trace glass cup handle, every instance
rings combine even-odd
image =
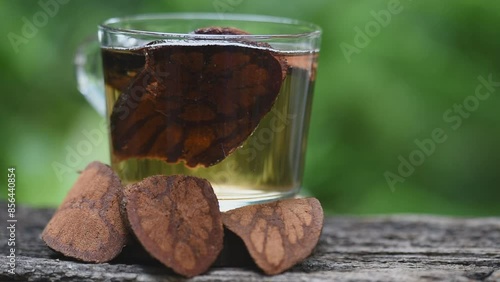
[[[105,94],[101,55],[100,50],[100,46],[97,38],[94,37],[83,42],[79,47],[75,56],[74,62],[75,64],[78,90],[87,100],[100,115],[105,116]]]

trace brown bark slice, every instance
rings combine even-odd
[[[223,227],[217,199],[209,182],[204,179],[188,176],[175,175],[173,176],[155,176],[149,177],[138,183],[127,186],[124,195],[126,214],[131,228],[137,238],[148,252],[154,257],[177,273],[189,277],[205,272],[216,259],[223,246]]]
[[[117,100],[110,117],[112,142],[114,154],[118,159],[141,158],[156,158],[172,163],[183,161],[190,167],[214,165],[224,159],[240,146],[254,131],[262,118],[270,111],[278,95],[283,79],[283,63],[268,50],[240,42],[217,45],[204,45],[182,46],[157,43],[143,48],[147,62],[144,68]]]
[[[319,240],[323,224],[323,213],[321,205],[317,199],[312,198],[282,200],[270,203],[247,206],[225,212],[222,216],[224,225],[243,240],[250,254],[260,268],[267,274],[271,275],[280,273],[290,268],[310,255]]]
[[[122,194],[122,186],[119,179],[109,166],[98,162],[91,162],[81,174],[61,205],[43,231],[42,238],[49,247],[69,257],[88,262],[106,262],[117,256],[121,251],[126,241],[127,231],[120,214],[120,205]]]

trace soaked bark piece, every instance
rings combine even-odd
[[[250,35],[250,33],[240,29],[232,27],[225,27],[211,26],[213,27],[208,27],[196,29],[193,33],[198,34],[204,34],[211,35],[209,34],[218,35],[216,34],[223,35]]]
[[[192,32],[196,34],[217,35],[240,35],[244,36],[247,35],[251,35],[251,34],[243,30],[237,28],[231,27],[225,27],[214,26],[210,27],[200,28]],[[272,49],[272,46],[266,42],[258,42],[249,40],[244,37],[240,38],[232,38],[231,40],[240,42],[246,45],[250,45],[254,46],[261,47],[268,49]],[[282,70],[282,79],[284,80],[288,72],[289,65],[288,60],[284,57],[273,51],[272,54],[279,62],[281,66]]]
[[[223,227],[217,199],[209,182],[203,179],[189,176],[173,175],[175,176],[155,176],[149,177],[138,183],[127,186],[124,195],[126,216],[133,232],[144,247],[151,255],[167,266],[171,268],[177,273],[190,277],[203,273],[212,265],[223,247]]]
[[[126,241],[128,233],[120,215],[120,205],[122,194],[122,186],[119,179],[109,166],[96,162],[91,162],[81,174],[59,208],[53,216],[43,231],[42,238],[50,248],[67,256],[87,262],[106,262],[116,257],[121,251]]]
[[[101,53],[103,64],[105,82],[115,89],[116,89],[122,92],[126,90],[131,81],[143,68],[145,64],[145,58],[143,52],[139,50],[135,50],[131,49],[125,50],[108,49],[102,48]]]
[[[282,62],[268,50],[227,43],[226,45],[185,46],[158,44],[144,47],[146,62],[144,70],[139,73],[125,91],[121,94],[114,107],[110,118],[112,143],[115,156],[122,160],[133,158],[156,158],[171,163],[182,161],[189,167],[203,166],[207,167],[220,162],[240,146],[254,131],[262,118],[270,111],[278,95],[286,70]]]
[[[223,213],[222,217],[224,225],[242,239],[255,262],[265,273],[271,275],[280,273],[290,268],[310,255],[319,240],[323,224],[323,213],[321,205],[316,198],[305,198],[303,199],[288,199],[265,204],[246,206]]]

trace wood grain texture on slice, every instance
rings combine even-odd
[[[260,268],[267,274],[271,275],[280,273],[290,268],[310,255],[319,240],[323,224],[323,211],[320,202],[314,198],[303,198],[282,200],[270,203],[247,206],[225,212],[222,216],[224,225],[243,240],[250,254]]]
[[[205,272],[215,261],[223,246],[223,227],[217,199],[209,182],[204,179],[188,176],[174,175],[172,176],[151,176],[138,183],[129,185],[125,189],[125,210],[131,229],[145,249],[154,257],[177,273],[189,277]]]
[[[81,174],[69,192],[64,200],[43,231],[42,238],[49,247],[69,257],[88,262],[106,262],[116,257],[121,251],[126,241],[128,233],[120,214],[120,206],[123,190],[120,180],[110,167],[99,162],[91,162]]]

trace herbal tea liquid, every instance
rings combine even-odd
[[[168,175],[177,174],[191,175],[208,179],[212,185],[221,204],[221,209],[225,210],[248,204],[294,195],[300,188],[304,167],[306,143],[315,73],[317,53],[313,52],[304,53],[282,52],[266,50],[286,62],[284,77],[278,94],[269,112],[262,116],[255,129],[246,140],[225,158],[213,165],[206,167],[202,165],[190,168],[183,160],[173,163],[157,158],[132,157],[125,159],[120,157],[115,147],[111,144],[111,165],[125,184],[137,182],[149,176],[160,174]],[[146,64],[145,49],[103,49],[102,51],[106,89],[107,116],[110,117],[120,96],[125,91],[130,91],[131,84]],[[185,83],[180,80],[164,87],[175,89],[183,89]],[[246,46],[240,50],[246,50],[250,53],[262,48]],[[150,136],[138,135],[146,143]],[[141,131],[139,127],[131,127],[131,130]],[[232,46],[231,42],[217,46]],[[227,62],[229,74],[232,62]],[[203,45],[196,45],[199,50]],[[130,135],[137,135],[131,131]],[[131,106],[130,111],[135,110]]]

